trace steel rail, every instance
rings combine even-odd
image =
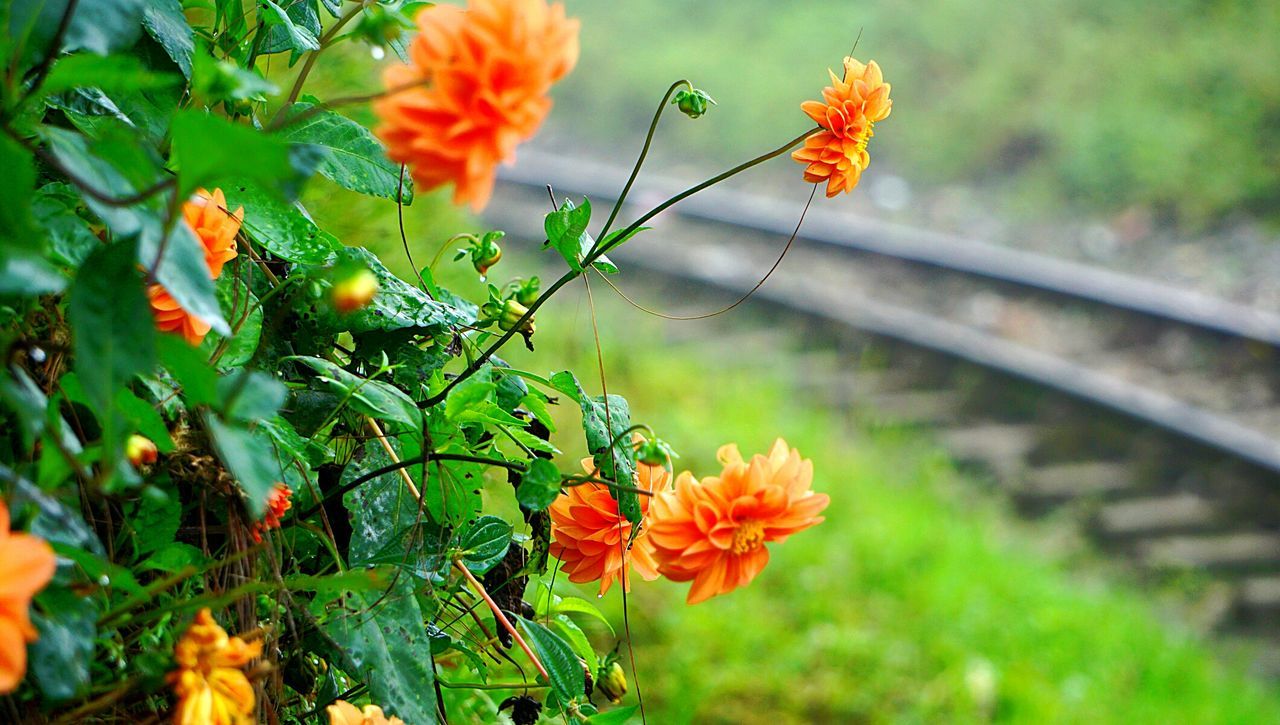
[[[1280,315],[1136,276],[951,235],[824,210],[815,206],[808,214],[801,239],[850,251],[873,254],[996,280],[1114,308],[1118,308],[1280,348]],[[500,178],[506,182],[585,195],[597,201],[615,199],[628,173],[621,168],[522,149],[518,165],[501,169]],[[781,201],[738,191],[711,189],[687,200],[670,212],[693,219],[725,224],[771,234],[790,235],[802,203]],[[646,190],[673,191],[686,186],[667,178],[642,176],[630,198],[642,198]]]

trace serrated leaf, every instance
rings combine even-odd
[[[613,626],[602,612],[590,602],[577,597],[563,597],[553,603],[550,608],[550,612],[560,614],[578,613],[587,615],[602,623],[608,630],[610,634],[614,634]]]
[[[456,540],[462,562],[466,568],[476,574],[483,574],[499,562],[506,554],[511,540],[513,529],[509,523],[499,517],[486,515],[479,518],[459,534]]]
[[[181,386],[183,395],[191,404],[211,404],[217,401],[216,374],[200,350],[191,346],[178,336],[163,335],[158,338],[158,348],[161,362]]]
[[[130,519],[133,530],[135,552],[140,555],[148,554],[173,541],[180,524],[181,504],[175,492],[166,492],[156,488],[149,488],[139,502],[137,510]]]
[[[572,648],[577,655],[585,662],[587,671],[594,673],[598,670],[598,660],[585,633],[572,621],[567,616],[561,615],[554,618],[551,623],[555,629]]]
[[[314,103],[300,102],[290,108],[281,137],[291,142],[309,144],[325,149],[326,157],[318,167],[319,173],[344,188],[364,194],[395,200],[399,189],[403,203],[410,204],[413,198],[413,189],[411,177],[406,172],[402,191],[400,166],[387,158],[385,148],[371,132],[363,126],[337,113],[326,110],[315,114],[300,123],[290,124],[288,118],[301,113],[313,114]]]
[[[202,567],[207,564],[209,560],[198,547],[182,542],[171,541],[158,548],[149,556],[137,565],[141,570],[156,570],[168,573],[176,573],[187,567]]]
[[[49,235],[51,244],[51,258],[58,263],[70,267],[78,267],[91,252],[102,243],[91,230],[87,221],[78,214],[79,196],[70,185],[61,183],[50,183],[37,190],[33,199],[31,209],[36,221]]]
[[[364,267],[373,272],[379,283],[378,292],[369,305],[353,313],[341,315],[331,310],[321,315],[318,323],[321,329],[330,332],[348,331],[354,334],[419,328],[437,330],[465,323],[467,316],[466,312],[446,302],[434,299],[417,287],[407,283],[388,271],[376,255],[364,248],[352,247],[338,251],[336,265],[353,268]]]
[[[338,647],[329,657],[345,671],[367,685],[371,696],[389,716],[397,716],[407,723],[433,725],[437,720],[430,638],[408,576],[394,578],[393,591],[360,593],[346,597],[340,606],[336,601],[328,607],[329,619],[322,624],[324,631]]]
[[[536,654],[548,672],[552,689],[561,703],[568,703],[585,695],[585,674],[582,663],[578,659],[571,646],[560,637],[540,624],[518,616],[519,623]]]
[[[516,491],[516,498],[522,507],[537,511],[545,509],[553,503],[560,492],[562,484],[562,476],[557,466],[549,460],[535,458],[529,464]]]
[[[321,230],[294,205],[281,201],[277,196],[249,182],[223,188],[230,207],[245,207],[243,229],[250,238],[276,256],[289,261],[306,264],[322,264],[332,261],[341,244],[334,236]]]

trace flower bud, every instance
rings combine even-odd
[[[689,117],[696,119],[705,114],[708,109],[708,103],[715,105],[716,103],[710,96],[700,89],[681,89],[673,98],[672,103],[676,104],[680,111]]]
[[[620,702],[627,691],[627,682],[624,670],[617,660],[613,660],[602,666],[598,674],[596,684],[596,690],[601,693],[613,703],[616,704]]]
[[[140,435],[134,434],[129,437],[125,449],[126,455],[131,464],[136,468],[146,465],[154,464],[158,458],[158,449],[155,443],[150,439]]]
[[[519,282],[515,292],[515,297],[516,301],[523,305],[528,306],[533,304],[539,296],[540,286],[540,280],[536,275],[527,281]]]
[[[363,308],[371,302],[377,293],[379,288],[378,279],[371,270],[364,268],[351,274],[347,277],[333,285],[331,293],[331,298],[335,309],[342,314],[350,313]]]
[[[495,265],[501,260],[502,254],[501,248],[495,244],[491,244],[490,248],[481,253],[479,257],[473,254],[472,260],[473,266],[480,275],[485,276],[489,268]]]
[[[642,440],[636,449],[636,459],[640,462],[652,466],[666,466],[671,457],[675,457],[669,446],[664,442],[656,438],[651,440]]]
[[[516,327],[529,309],[515,299],[508,299],[503,304],[501,315],[498,320],[499,327],[504,330],[510,330]],[[519,329],[523,333],[530,335],[536,331],[532,315]]]

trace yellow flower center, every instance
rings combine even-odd
[[[764,527],[762,522],[751,520],[740,523],[734,533],[731,545],[732,554],[739,555],[745,554],[762,546],[764,542]]]

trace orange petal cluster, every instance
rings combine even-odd
[[[399,717],[387,717],[381,708],[375,705],[366,705],[361,709],[343,700],[338,700],[325,708],[331,725],[405,725]]]
[[[766,566],[769,556],[765,543],[784,541],[792,534],[822,522],[819,514],[829,503],[828,495],[811,492],[812,464],[779,438],[767,455],[756,455],[746,462],[734,444],[721,448],[718,457],[724,468],[719,477],[708,477],[698,481],[686,471],[677,478],[674,488],[656,497],[652,504],[648,538],[660,573],[673,581],[693,581],[686,600],[691,605],[731,591],[750,582]]]
[[[561,3],[547,4],[546,0],[470,0],[466,9],[440,3],[423,9],[415,18],[421,31],[409,47],[410,64],[388,67],[383,75],[387,89],[394,91],[372,105],[381,122],[374,132],[385,142],[390,160],[408,165],[419,188],[432,189],[453,182],[455,203],[469,203],[478,211],[484,207],[491,194],[497,164],[512,158],[516,146],[535,132],[553,105],[547,95],[551,85],[574,67],[578,56],[578,20],[567,18]]]
[[[27,664],[27,643],[37,640],[38,634],[29,617],[31,599],[48,584],[55,572],[56,562],[52,549],[45,541],[33,535],[11,532],[9,511],[4,501],[0,499],[0,694],[12,692],[24,677]]]
[[[175,725],[247,725],[254,722],[255,697],[253,687],[243,669],[254,659],[261,655],[262,641],[246,642],[239,637],[229,637],[225,630],[217,624],[207,607],[199,611],[194,620],[175,646],[175,657],[178,667],[166,677],[179,700],[173,717]]]
[[[573,583],[600,581],[599,595],[603,596],[617,579],[621,578],[625,591],[630,591],[629,569],[633,568],[645,580],[657,579],[658,571],[652,553],[647,524],[653,496],[640,496],[642,519],[640,529],[632,541],[632,523],[619,512],[617,503],[607,486],[589,482],[568,488],[550,507],[552,522],[552,539],[549,553],[562,561],[561,568]],[[671,475],[664,467],[637,463],[634,486],[657,494],[667,489]],[[581,461],[588,474],[597,470],[591,458]]]
[[[792,154],[793,159],[805,165],[804,180],[813,183],[827,182],[826,197],[833,197],[842,192],[851,192],[859,182],[861,173],[868,167],[870,159],[867,147],[875,123],[888,117],[893,106],[889,96],[891,85],[884,82],[880,68],[874,60],[865,65],[849,56],[844,59],[842,79],[829,70],[832,85],[823,89],[823,101],[805,101],[800,108],[822,128],[806,138],[803,146]]]
[[[206,264],[212,279],[219,277],[225,263],[237,256],[236,236],[240,229],[243,218],[243,206],[232,213],[227,210],[227,203],[221,188],[211,192],[201,189],[183,205],[183,219],[203,245]],[[202,320],[184,310],[161,284],[152,284],[146,289],[157,328],[164,332],[179,332],[193,346],[200,344],[211,328]]]
[[[268,496],[266,511],[262,520],[254,523],[250,533],[256,543],[262,543],[263,535],[266,531],[280,528],[281,520],[287,511],[291,509],[291,500],[292,490],[283,483],[277,483]]]

